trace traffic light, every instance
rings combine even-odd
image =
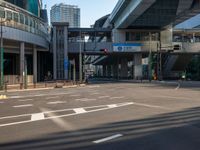
[[[181,46],[179,44],[175,44],[177,45],[174,45],[173,50],[181,50]]]

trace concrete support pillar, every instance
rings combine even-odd
[[[118,63],[117,63],[113,65],[113,74],[114,78],[118,79],[119,75],[119,67]]]
[[[34,46],[33,53],[33,82],[36,83],[37,83],[37,51],[36,46]]]
[[[103,77],[106,77],[106,65],[103,65]]]
[[[25,46],[24,42],[21,42],[20,45],[20,82],[23,86],[24,82],[25,70]]]
[[[53,27],[53,79],[56,80],[57,78],[57,58],[56,43],[56,27]]]
[[[127,78],[128,76],[128,60],[125,58],[124,57],[121,61],[121,77],[123,78]]]
[[[141,79],[143,75],[142,72],[142,54],[135,54],[134,57],[134,79]]]
[[[111,75],[111,65],[108,65],[107,68],[107,77],[109,77],[110,79]]]
[[[64,79],[67,80],[69,79],[68,74],[69,74],[68,71],[69,73],[68,67],[69,69],[68,64],[69,66],[68,53],[68,29],[66,25],[64,28]]]

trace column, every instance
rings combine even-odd
[[[21,42],[20,45],[20,82],[23,86],[24,82],[25,70],[25,64],[24,66],[25,60],[25,46],[24,42]]]
[[[67,26],[64,26],[64,79],[67,80],[68,80],[68,75],[69,69],[68,71],[69,66],[68,53],[68,30]]]
[[[123,78],[127,78],[128,76],[128,62],[126,58],[123,58],[121,61],[121,77]]]
[[[117,63],[113,65],[113,74],[114,78],[118,79],[119,74],[118,76],[119,69],[118,64],[119,63]]]
[[[110,79],[111,75],[111,65],[108,65],[107,68],[107,77],[109,77]]]
[[[56,27],[53,27],[53,77],[55,81],[57,78],[57,58],[56,43]]]
[[[37,51],[36,46],[34,46],[33,51],[33,82],[36,83],[37,83]]]
[[[142,54],[135,54],[134,57],[134,79],[141,79],[143,75],[142,72]]]
[[[103,65],[103,77],[106,77],[106,65]]]

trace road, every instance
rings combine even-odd
[[[7,93],[9,99],[0,101],[0,150],[7,150],[68,150],[144,150],[196,150],[200,149],[200,86],[194,82],[190,82],[182,84],[168,83],[142,83],[120,82],[105,82],[101,81],[83,87],[34,91],[12,92]]]

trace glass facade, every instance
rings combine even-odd
[[[5,1],[13,4],[26,10],[32,13],[37,16],[39,16],[40,5],[39,2],[40,4],[39,0],[3,0]]]
[[[54,22],[67,22],[69,23],[69,27],[80,27],[80,8],[78,8],[78,6],[71,5],[67,5],[62,3],[57,5],[52,6],[50,13],[51,20],[52,24]]]

